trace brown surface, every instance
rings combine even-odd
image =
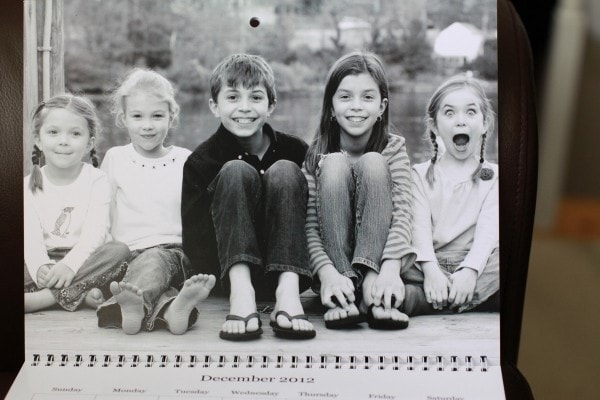
[[[598,361],[600,357],[600,326],[598,289],[600,285],[600,240],[578,240],[537,232],[534,236],[529,273],[518,366],[529,382],[536,398],[546,400],[599,398],[600,386]]]
[[[577,239],[593,239],[600,240],[600,198],[590,198],[569,197],[562,199],[559,209],[556,230],[556,234],[565,235]]]

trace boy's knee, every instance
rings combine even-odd
[[[254,183],[259,181],[259,177],[257,171],[251,165],[244,161],[240,160],[231,160],[224,164],[219,173],[219,183],[226,182],[240,185],[246,182]]]
[[[264,174],[265,183],[267,187],[272,186],[277,187],[294,186],[301,185],[306,182],[306,178],[305,178],[297,164],[288,160],[279,160],[272,165]]]

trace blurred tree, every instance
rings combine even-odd
[[[398,60],[401,64],[409,79],[414,79],[418,73],[430,70],[432,66],[431,53],[432,55],[432,49],[426,37],[426,28],[419,20],[414,20],[410,22],[408,29],[404,34],[402,38],[398,53]]]
[[[497,39],[488,39],[484,44],[484,53],[466,67],[476,72],[479,76],[481,78],[489,80],[495,80],[498,78],[497,51]]]

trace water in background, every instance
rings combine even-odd
[[[406,138],[408,155],[412,163],[419,163],[431,158],[431,145],[428,137],[424,138],[424,112],[426,104],[433,90],[393,91],[389,96],[390,120],[397,133]],[[318,126],[322,95],[319,91],[297,93],[279,93],[277,106],[269,121],[275,129],[298,136],[310,143]],[[179,125],[172,130],[167,140],[167,144],[172,144],[192,150],[214,133],[218,126],[218,120],[210,111],[208,105],[208,97],[194,97],[182,95],[177,98],[181,108]],[[90,96],[97,106],[103,125],[103,132],[97,144],[97,149],[101,159],[110,147],[130,143],[126,131],[115,126],[113,118],[109,110],[108,98],[104,96]],[[487,160],[497,162],[497,137],[494,133],[487,141]],[[497,105],[497,93],[494,89],[489,95],[493,104]]]

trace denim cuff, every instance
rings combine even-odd
[[[374,272],[379,273],[380,271],[380,265],[372,261],[365,258],[359,257],[354,257],[352,261],[353,270],[354,269],[358,269],[356,264],[372,269]]]
[[[247,263],[256,266],[262,265],[262,259],[251,255],[244,254],[240,254],[232,257],[223,264],[220,279],[222,282],[227,276],[228,271],[235,263]]]
[[[301,293],[310,287],[313,279],[312,275],[309,269],[296,266],[292,265],[278,264],[268,264],[265,269],[266,273],[281,272],[291,272],[296,273],[299,277],[299,289]]]

